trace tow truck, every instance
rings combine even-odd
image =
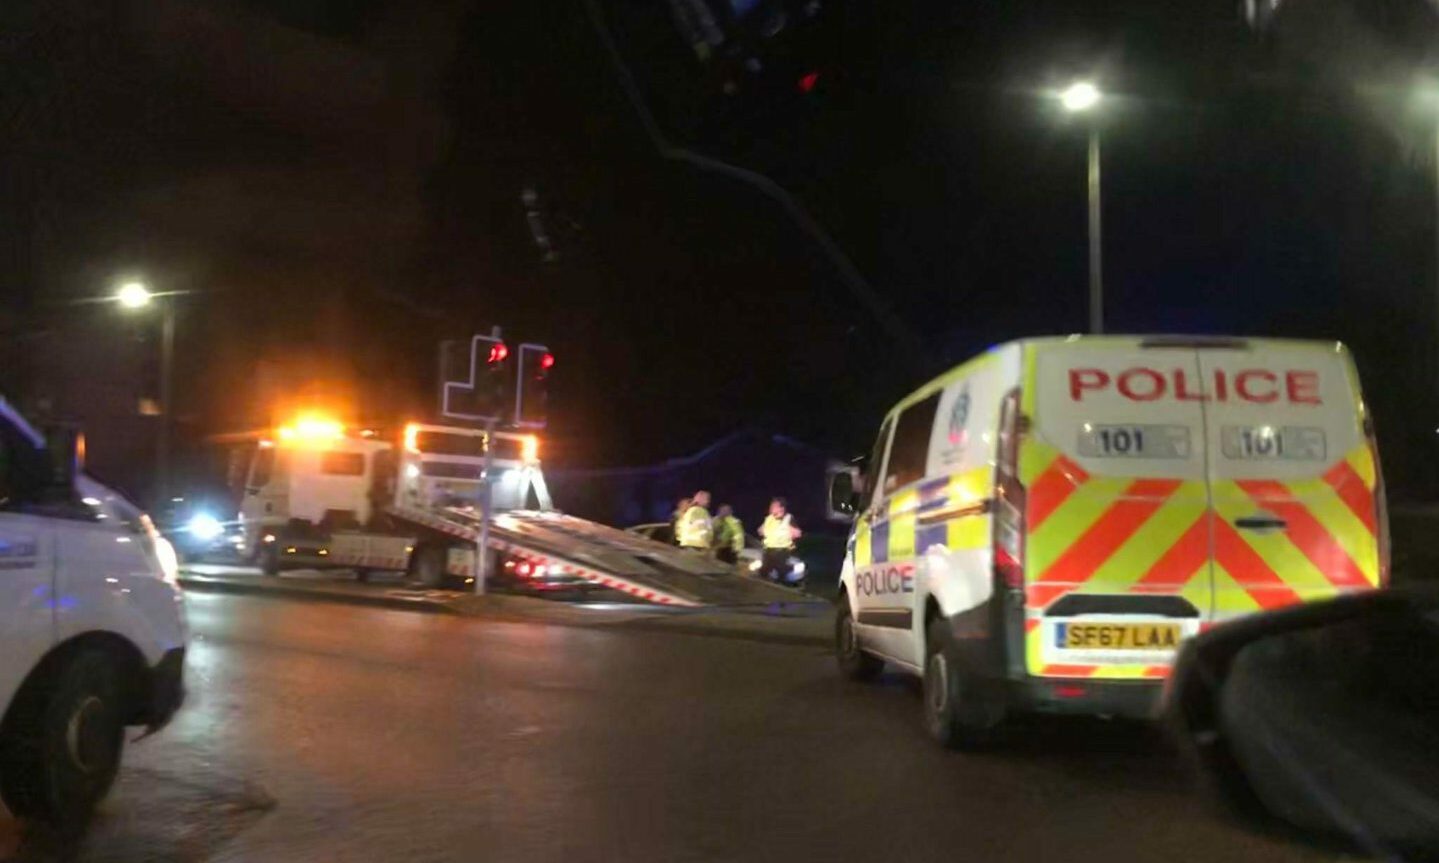
[[[490,585],[532,592],[608,588],[642,601],[670,606],[737,605],[793,600],[793,593],[741,576],[721,562],[618,529],[562,513],[553,507],[541,467],[537,435],[413,422],[392,439],[375,427],[354,429],[324,416],[306,415],[232,451],[232,475],[239,483],[240,554],[272,577],[287,569],[350,569],[363,581],[376,572],[404,573],[425,588],[474,587],[483,515],[483,480],[489,479],[492,518],[486,548]]]

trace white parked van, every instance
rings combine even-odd
[[[1334,342],[1101,336],[1035,339],[1001,345],[928,383],[895,406],[884,421],[863,473],[834,476],[831,506],[855,515],[843,571],[836,630],[839,664],[853,678],[873,676],[886,661],[924,678],[926,724],[937,738],[949,744],[981,741],[1013,710],[1150,715],[1180,642],[1203,629],[1252,612],[1379,586],[1387,580],[1387,529],[1383,490],[1372,430],[1352,361],[1343,345]]]
[[[110,787],[120,763],[126,725],[158,729],[170,719],[183,698],[182,677],[187,632],[173,549],[156,531],[149,518],[115,492],[79,473],[84,440],[74,433],[46,440],[0,399],[0,706],[0,796],[13,815],[45,819],[66,828],[80,825]]]

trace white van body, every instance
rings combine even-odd
[[[70,823],[83,818],[108,788],[118,764],[125,725],[143,725],[155,730],[166,723],[180,704],[187,629],[174,552],[146,515],[120,495],[86,476],[72,473],[60,484],[53,469],[58,460],[36,430],[0,399],[0,705],[0,795],[13,813]]]
[[[1255,611],[1377,587],[1387,578],[1387,531],[1377,454],[1352,361],[1341,343],[1280,340],[1105,336],[1035,339],[1004,344],[934,380],[897,404],[883,424],[852,507],[855,518],[842,575],[836,646],[845,672],[864,677],[885,661],[925,678],[930,727],[944,739],[991,727],[1013,709],[1149,716],[1180,642],[1203,629]]]

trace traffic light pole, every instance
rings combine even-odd
[[[162,297],[163,307],[161,342],[161,359],[159,391],[159,420],[156,439],[157,444],[156,499],[154,510],[157,514],[168,511],[171,506],[170,471],[170,436],[174,410],[172,390],[173,364],[175,333],[175,297]]]
[[[493,465],[494,436],[498,422],[494,417],[486,422],[485,450],[482,476],[480,485],[481,503],[482,508],[480,529],[473,570],[475,595],[483,595],[486,591],[490,565],[488,545],[492,515],[493,498],[491,484]],[[502,336],[500,326],[494,326],[490,336],[498,341]]]
[[[486,593],[490,564],[488,549],[493,499],[490,478],[493,467],[493,438],[497,423],[492,420],[486,424],[485,451],[482,480],[480,486],[482,515],[473,573],[476,595],[482,595]]]

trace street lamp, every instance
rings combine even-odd
[[[1060,95],[1061,101],[1065,109],[1072,112],[1078,112],[1085,111],[1095,106],[1101,100],[1102,95],[1098,88],[1089,81],[1077,81],[1064,90]]]
[[[1435,209],[1435,217],[1433,223],[1433,280],[1431,285],[1436,301],[1439,301],[1439,125],[1435,115],[1439,113],[1439,81],[1430,81],[1416,87],[1411,98],[1411,109],[1417,109],[1423,117],[1422,122],[1429,125],[1428,136],[1432,137],[1430,145],[1433,149],[1433,171],[1431,177],[1433,185],[1433,200],[1431,204]]]
[[[153,295],[142,282],[127,282],[119,287],[115,295],[115,299],[123,307],[127,309],[138,309],[149,305],[153,299]]]
[[[1439,296],[1439,123],[1435,124],[1434,131],[1434,173],[1433,171],[1435,216],[1434,227],[1434,288],[1437,296]],[[1439,94],[1431,94],[1430,101],[1439,101]]]
[[[167,298],[158,303],[162,311],[161,354],[159,405],[159,423],[157,436],[156,491],[157,511],[168,502],[169,488],[169,438],[172,409],[171,397],[175,323],[173,299]],[[115,301],[126,310],[137,311],[147,308],[166,295],[153,293],[143,282],[129,281],[119,286],[114,295]]]
[[[1100,136],[1097,122],[1090,121],[1089,125],[1087,182],[1088,186],[1089,313],[1089,331],[1094,334],[1103,333],[1102,247],[1100,165]],[[1101,90],[1093,83],[1081,80],[1073,83],[1059,94],[1060,103],[1067,112],[1074,114],[1085,114],[1096,108],[1103,98]]]

